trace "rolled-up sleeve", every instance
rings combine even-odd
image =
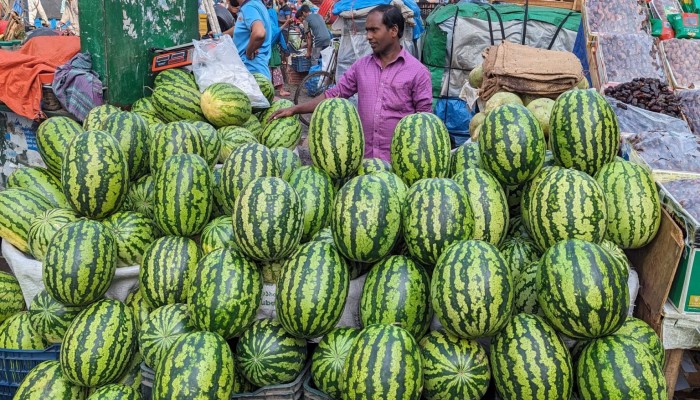
[[[424,66],[416,76],[414,81],[412,97],[413,95],[413,102],[416,112],[432,112],[432,80],[429,72]]]
[[[325,92],[325,98],[334,98],[338,97],[345,98],[349,98],[357,93],[357,66],[358,62],[355,62],[341,77],[336,86],[330,89]]]

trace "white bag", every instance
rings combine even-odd
[[[262,92],[254,77],[246,68],[231,37],[226,34],[217,39],[193,40],[194,50],[192,68],[198,87],[201,92],[214,83],[231,83],[247,94],[254,108],[269,108],[270,104]]]
[[[44,289],[44,285],[42,277],[42,263],[32,258],[30,258],[6,241],[2,240],[2,254],[19,283],[28,308],[35,296]],[[122,267],[117,269],[111,285],[107,291],[105,297],[117,300],[124,301],[132,288],[138,284],[140,266],[136,266]]]

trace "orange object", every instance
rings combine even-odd
[[[40,75],[39,73],[39,78],[40,82],[44,85],[51,85],[53,82],[54,77],[55,73],[41,73]]]

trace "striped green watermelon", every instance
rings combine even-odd
[[[151,312],[145,321],[141,326],[138,337],[138,342],[139,350],[143,357],[145,364],[152,368],[156,368],[177,339],[181,336],[185,334],[196,330],[187,311],[187,305],[183,304],[170,304],[158,308]]]
[[[449,173],[451,144],[448,132],[444,124],[436,115],[428,113],[417,113],[403,117],[395,128],[391,143],[391,163],[395,173],[410,187],[420,179],[448,177]]]
[[[222,143],[217,130],[213,126],[206,122],[200,121],[194,121],[190,123],[197,128],[202,137],[206,155],[205,159],[210,167],[214,167],[217,163],[220,151],[222,147]]]
[[[478,142],[470,142],[462,145],[453,151],[450,158],[450,171],[449,175],[452,176],[468,168],[482,168],[481,155]]]
[[[120,112],[120,109],[114,106],[108,104],[104,104],[96,107],[90,110],[83,122],[83,130],[87,131],[92,130],[101,130],[105,122],[110,115]]]
[[[526,238],[530,238],[529,233],[522,219],[522,215],[512,216],[509,221],[509,226],[508,230],[507,237],[512,238],[517,237]]]
[[[155,369],[155,380],[153,384],[152,400],[187,399],[229,400],[234,387],[234,360],[229,346],[224,339],[215,333],[207,332],[194,332],[182,335],[172,346]]]
[[[162,86],[171,84],[188,85],[192,86],[196,84],[195,78],[193,74],[183,69],[177,68],[168,69],[161,72],[155,77],[154,84],[156,88]],[[150,101],[153,101],[152,97]]]
[[[141,386],[143,378],[141,369],[141,365],[143,362],[143,357],[138,352],[132,356],[131,361],[120,378],[115,382],[118,384],[130,387],[139,391],[141,390]]]
[[[507,400],[534,399],[568,400],[572,393],[573,368],[570,354],[565,345],[553,329],[541,317],[527,314],[520,314],[513,317],[493,339],[490,346],[490,357],[492,372],[500,399]]]
[[[628,274],[627,268],[622,269],[606,251],[596,244],[576,239],[560,241],[548,250],[543,256],[537,278],[538,301],[549,323],[559,331],[574,339],[590,339],[612,334],[623,324],[626,319],[629,307]]]
[[[393,191],[395,191],[399,199],[401,205],[403,206],[408,190],[408,188],[398,175],[392,172],[386,171],[378,171],[371,174],[385,181]]]
[[[246,379],[256,386],[267,386],[287,383],[292,381],[302,372],[307,356],[307,345],[305,340],[296,338],[285,331],[280,323],[274,319],[261,319],[254,322],[241,336],[236,348],[237,359],[242,372]]]
[[[574,170],[555,167],[536,179],[523,195],[523,202],[521,206],[523,218],[534,241],[541,250],[546,250],[561,240],[572,239],[579,239],[599,243],[605,236],[607,221],[606,201],[604,192],[600,185],[592,178],[584,173]]]
[[[240,125],[248,120],[252,114],[251,103],[246,93],[241,90],[233,84],[221,82],[213,84],[206,88],[201,96],[201,107],[206,119],[218,128],[225,126]]]
[[[142,398],[140,391],[124,385],[116,384],[110,384],[101,387],[94,392],[87,400],[141,400]]]
[[[661,209],[659,197],[656,185],[649,171],[640,165],[625,161],[616,161],[605,165],[599,170],[595,177],[605,193],[607,209],[607,221],[606,238],[625,249],[644,247],[657,235],[661,220]]]
[[[82,309],[81,307],[65,306],[51,297],[46,290],[42,290],[34,298],[29,308],[29,319],[31,324],[39,336],[43,338],[48,343],[61,343],[68,327],[75,317],[79,314]]]
[[[0,323],[1,323],[19,312],[26,310],[26,305],[20,285],[16,278],[12,275],[6,272],[0,271]]]
[[[300,157],[292,150],[282,147],[278,147],[270,149],[272,152],[277,162],[279,167],[280,175],[283,179],[289,182],[290,180],[289,178],[296,169],[301,167],[302,165]]]
[[[499,331],[508,321],[511,314],[514,295],[514,283],[511,271],[502,255],[496,247],[486,242],[474,240],[466,240],[453,244],[442,254],[433,272],[430,291],[434,310],[445,331],[462,338],[469,339],[492,335]]]
[[[389,162],[380,158],[366,158],[363,159],[357,172],[358,176],[371,174],[382,171],[393,172],[393,168]]]
[[[515,281],[517,281],[519,275],[528,268],[531,263],[539,261],[542,254],[533,241],[526,237],[520,236],[513,236],[507,238],[500,247],[500,250],[511,270]]]
[[[422,356],[424,373],[424,386],[423,397],[429,400],[438,399],[482,399],[489,386],[491,375],[488,357],[484,348],[476,341],[459,338],[448,333],[440,331],[433,331],[419,342]]]
[[[212,207],[211,218],[213,219],[220,216],[229,215],[230,213],[226,211],[224,205],[226,202],[221,185],[221,168],[216,167],[212,170],[213,186],[213,202]]]
[[[37,261],[43,261],[50,242],[53,237],[62,227],[71,222],[77,221],[80,217],[73,211],[68,209],[58,208],[52,208],[47,211],[42,213],[33,219],[28,232],[27,243],[30,253]]]
[[[271,81],[261,73],[252,73],[255,79],[258,84],[260,89],[267,100],[271,103],[273,102],[275,90],[273,85]]]
[[[187,300],[189,313],[195,326],[199,329],[217,333],[228,340],[242,333],[253,320],[260,305],[263,285],[260,272],[255,264],[236,251],[229,248],[215,250],[202,258],[191,278],[191,284]]]
[[[506,195],[498,181],[492,174],[479,168],[468,168],[452,177],[455,182],[465,188],[474,218],[474,231],[473,238],[486,241],[498,247],[506,235],[509,222],[509,212]]]
[[[353,342],[344,366],[341,387],[342,393],[340,398],[344,400],[357,399],[380,399],[419,400],[423,384],[423,364],[419,347],[412,335],[407,331],[397,326],[376,324],[364,328]]]
[[[532,179],[541,169],[544,161],[546,144],[543,132],[537,120],[528,109],[520,105],[509,104],[500,107],[489,113],[481,129],[478,143],[483,167],[490,172],[504,185],[519,185]]]
[[[140,265],[145,251],[148,246],[160,236],[153,220],[139,213],[131,211],[124,211],[113,214],[102,221],[102,222],[109,230],[116,241],[118,253],[118,267],[122,267]]]
[[[149,218],[153,218],[154,200],[154,181],[152,175],[147,175],[130,184],[129,190],[121,208],[126,211],[134,211],[142,214]]]
[[[233,221],[231,216],[222,216],[214,219],[206,225],[202,232],[200,240],[203,253],[204,256],[218,249],[230,248],[235,250],[235,244],[233,240]]]
[[[620,131],[616,114],[605,98],[593,90],[571,90],[562,94],[556,101],[552,109],[550,120],[550,131],[549,140],[552,152],[557,165],[582,171],[592,176],[604,165],[612,161],[618,152],[620,141]]]
[[[34,191],[48,201],[55,207],[64,208],[71,208],[63,192],[60,180],[53,175],[46,169],[38,167],[20,167],[11,173],[7,178],[5,183],[7,188],[22,188]]]
[[[653,329],[643,320],[628,316],[624,323],[622,325],[615,333],[615,335],[625,336],[646,346],[658,362],[660,367],[664,368],[665,354],[665,350],[661,339]]]
[[[30,350],[43,350],[47,345],[40,333],[35,330],[30,320],[29,312],[25,311],[21,311],[6,319],[0,326],[0,349]]]
[[[646,345],[631,337],[616,334],[597,339],[587,345],[580,356],[576,366],[576,379],[580,398],[584,400],[633,399],[645,399],[664,400],[668,399],[666,381],[662,367],[658,363],[654,355]]]
[[[511,206],[511,214],[515,214],[520,218],[528,237],[533,238],[529,230],[528,220],[529,216],[528,212],[533,201],[532,193],[534,189],[538,187],[541,183],[546,182],[550,179],[550,175],[561,170],[562,168],[558,166],[552,166],[550,167],[543,167],[541,171],[531,180],[514,188],[513,187],[505,187],[509,197],[509,205],[513,194],[511,191],[514,189],[518,193],[517,206]],[[579,175],[574,174],[577,178]]]
[[[271,150],[260,144],[252,143],[242,145],[234,150],[224,163],[221,169],[221,188],[224,203],[223,206],[227,214],[231,214],[233,212],[236,200],[241,192],[250,182],[256,178],[265,177],[275,177],[280,175],[280,171],[279,166]]]
[[[209,220],[212,208],[213,198],[213,176],[205,160],[195,154],[177,154],[167,159],[155,175],[154,182],[154,221],[164,234],[180,236],[191,236],[200,233]]]
[[[157,130],[152,138],[150,145],[150,160],[151,172],[155,176],[163,164],[169,157],[179,154],[197,154],[205,160],[207,156],[205,144],[202,136],[199,130],[192,124],[185,122],[174,122],[166,125],[161,129]]]
[[[160,123],[154,124],[149,125],[148,131],[149,139],[150,137],[149,146],[149,150],[150,148],[150,141],[152,141],[155,136],[157,132],[161,131],[165,128],[167,124],[164,122]]]
[[[234,126],[229,126],[217,130],[222,144],[218,159],[220,163],[224,163],[229,157],[232,152],[239,147],[245,144],[249,144],[258,143],[256,136],[246,128]]]
[[[631,266],[630,262],[625,253],[619,246],[612,242],[606,239],[600,242],[600,246],[608,252],[610,256],[619,262],[622,268],[627,268]]]
[[[94,303],[78,314],[66,331],[60,353],[60,362],[65,378],[76,384],[87,387],[98,387],[114,381],[124,372],[137,348],[137,338],[138,334],[135,317],[129,308],[120,301],[105,299]]]
[[[60,176],[63,157],[69,144],[74,137],[83,132],[82,126],[68,117],[51,117],[40,124],[36,132],[36,142],[38,151],[48,170],[56,177]]]
[[[140,113],[153,114],[151,115],[157,116],[157,111],[153,105],[151,96],[140,98],[133,102],[130,109],[131,112]]]
[[[256,262],[262,274],[263,283],[276,285],[280,275],[283,267],[287,260],[286,258],[281,260],[262,262]]]
[[[297,116],[292,116],[290,117],[278,118],[267,123],[261,134],[257,136],[259,142],[271,148],[281,147],[290,149],[294,149],[298,144],[301,139],[301,124]]]
[[[234,362],[234,380],[232,394],[252,393],[259,388],[256,387],[246,379],[242,372],[242,368],[240,367],[240,363],[236,354],[234,352],[233,356]]]
[[[289,184],[297,193],[301,201],[304,213],[302,242],[307,242],[319,231],[324,227],[328,226],[333,208],[335,196],[335,191],[332,180],[325,171],[313,166],[304,166],[294,170],[288,180]]]
[[[96,221],[82,219],[67,224],[55,234],[48,247],[43,265],[43,282],[48,293],[55,299],[66,305],[73,306],[85,306],[96,301],[102,297],[110,286],[116,271],[118,260],[118,250],[116,241],[107,227]]]
[[[185,303],[188,295],[191,271],[195,271],[202,252],[193,240],[187,238],[171,236],[165,236],[153,242],[145,251],[139,274],[140,289],[147,304],[154,309],[168,304]]]
[[[280,99],[272,102],[269,108],[258,111],[258,119],[263,129],[267,126],[270,122],[269,118],[275,111],[292,107],[295,105],[291,100],[287,99]]]
[[[161,86],[157,86],[152,95],[152,101],[154,106],[162,117],[164,121],[173,122],[183,120],[199,120],[204,121],[205,117],[200,105],[201,95],[195,84],[191,84],[170,83]]]
[[[407,257],[401,256],[392,256],[374,265],[367,275],[364,283],[360,300],[360,316],[363,326],[367,326],[375,324],[397,324],[411,333],[416,340],[420,340],[427,332],[433,316],[430,293],[430,280],[425,269]]]
[[[31,190],[18,188],[12,188],[0,191],[0,237],[21,251],[27,253],[29,249],[27,242],[29,230],[34,219],[49,210],[53,208],[50,202]]]
[[[149,163],[149,150],[148,152],[150,138],[148,132],[148,126],[144,120],[138,114],[120,111],[109,116],[105,121],[101,129],[115,137],[119,143],[120,147],[126,158],[129,169],[129,173],[130,179],[134,180],[148,173]]]
[[[545,317],[538,303],[537,293],[536,278],[540,268],[538,261],[530,263],[530,264],[517,274],[515,281],[515,297],[513,309],[513,314],[516,315],[520,313],[524,313],[542,316]]]
[[[362,126],[356,108],[347,99],[333,98],[322,101],[316,108],[309,123],[308,140],[309,151],[313,164],[327,172],[332,179],[346,178],[354,175],[360,166],[365,149],[365,141]]]
[[[287,257],[297,248],[303,233],[303,209],[299,197],[291,186],[281,179],[273,177],[255,178],[244,187],[236,199],[233,216],[234,241],[243,254],[255,260],[264,261],[272,261]]]
[[[371,175],[364,175],[352,179],[339,191],[336,197],[330,222],[336,247],[344,256],[354,261],[369,263],[381,260],[392,250],[401,232],[401,206],[397,193],[391,190],[388,184],[383,180]]]
[[[18,388],[13,398],[17,400],[61,399],[70,400],[82,400],[86,399],[85,389],[68,381],[64,376],[59,361],[45,361],[32,368],[31,370],[22,381]]]
[[[311,375],[316,387],[333,398],[337,399],[341,398],[341,382],[343,378],[343,369],[346,358],[350,355],[349,351],[353,341],[360,333],[360,329],[343,327],[334,329],[323,337],[314,351],[311,362]]]
[[[292,255],[283,267],[277,283],[276,298],[276,306],[277,316],[285,331],[296,337],[309,339],[324,335],[333,329],[340,319],[344,310],[348,293],[350,279],[347,266],[338,251],[331,244],[320,242],[312,242],[303,246]]]
[[[133,112],[141,117],[144,121],[148,127],[159,124],[164,124],[164,121],[157,115],[153,114],[149,114],[142,111],[137,112],[131,111]],[[149,133],[149,138],[150,136],[150,132],[146,132]]]
[[[61,171],[61,180],[64,194],[73,209],[80,214],[89,218],[96,219],[104,218],[119,209],[128,191],[129,176],[127,159],[121,149],[117,140],[108,134],[100,131],[88,131],[75,137],[66,150]]]
[[[263,133],[263,128],[259,120],[255,116],[251,116],[249,119],[240,126],[241,127],[252,133],[255,138],[259,137]]]
[[[452,244],[462,240],[471,238],[474,231],[474,219],[466,190],[452,180],[439,178],[421,180],[411,187],[406,196],[402,213],[402,218],[404,238],[412,257],[425,265],[434,265],[444,250]]]
[[[139,329],[148,317],[151,311],[151,307],[149,305],[145,300],[142,292],[139,285],[135,285],[129,292],[124,302],[132,311],[136,318],[137,326]]]

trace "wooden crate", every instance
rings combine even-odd
[[[556,8],[560,8],[567,9],[579,12],[582,10],[583,0],[530,0],[526,2],[531,6],[551,7]],[[526,0],[490,0],[491,3],[499,2],[502,3],[510,3],[514,4],[525,5]]]

